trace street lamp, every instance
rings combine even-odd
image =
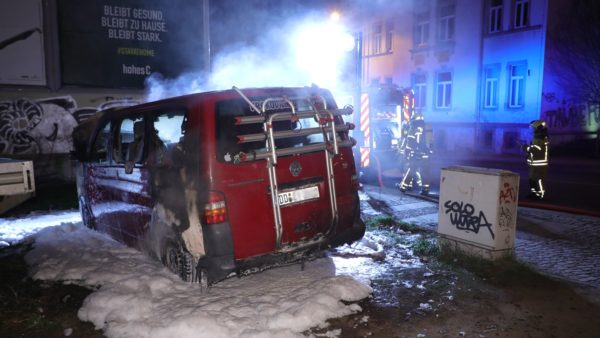
[[[335,22],[338,22],[340,19],[340,13],[337,11],[332,11],[330,15],[330,19]]]

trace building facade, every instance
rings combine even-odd
[[[432,125],[434,148],[438,151],[480,151],[496,153],[520,152],[519,144],[530,137],[529,122],[540,117],[544,71],[547,5],[547,0],[416,0],[401,12],[385,12],[377,19],[365,24],[366,35],[363,64],[363,86],[378,83],[393,82],[401,86],[410,86],[414,89],[416,111],[422,113],[428,123]],[[388,27],[395,27],[389,34]]]

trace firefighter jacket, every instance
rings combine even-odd
[[[426,143],[425,136],[423,132],[423,128],[416,128],[412,131],[406,136],[405,156],[410,159],[427,159],[431,153],[430,149]]]
[[[527,153],[527,162],[528,166],[548,166],[548,149],[549,143],[547,137],[540,138],[534,137],[530,145],[524,145],[524,149]]]

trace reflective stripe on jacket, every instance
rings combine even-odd
[[[530,166],[544,166],[548,165],[548,147],[549,143],[547,138],[543,139],[534,139],[531,144],[526,148],[527,154],[527,164]]]

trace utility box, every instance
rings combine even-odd
[[[33,163],[32,161],[25,161],[2,158],[0,158],[0,215],[12,208],[22,203],[35,195],[35,185]]]
[[[451,249],[461,251],[468,254],[494,260],[501,257],[510,256],[514,253],[514,248],[516,229],[519,182],[519,175],[509,171],[496,169],[462,166],[442,167],[440,184],[439,215],[438,232],[442,249]]]

